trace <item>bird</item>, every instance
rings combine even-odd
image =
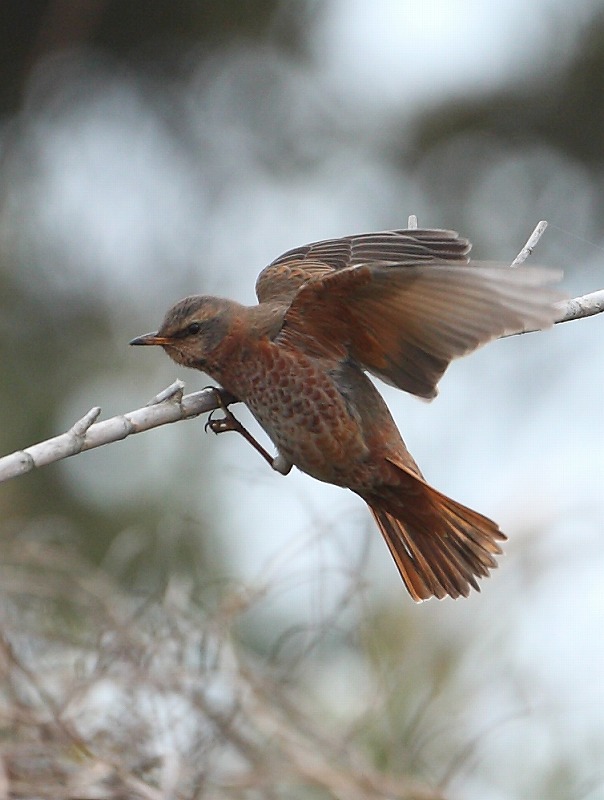
[[[367,503],[413,601],[468,595],[495,566],[506,536],[494,521],[444,495],[427,482],[408,450],[387,405],[368,374],[422,399],[431,400],[437,395],[438,383],[451,361],[501,336],[550,327],[556,320],[556,302],[561,295],[549,285],[562,275],[555,270],[523,265],[517,267],[470,261],[471,242],[453,230],[415,228],[391,230],[319,241],[287,251],[260,272],[255,286],[258,304],[246,306],[229,299],[199,295],[185,297],[168,310],[158,331],[133,338],[130,345],[159,346],[177,363],[204,372],[220,385],[224,397],[244,402],[277,449],[272,457],[240,423],[223,401],[224,418],[210,420],[207,426],[216,433],[234,429],[244,434],[275,470],[285,475],[294,466],[318,480],[351,490]]]

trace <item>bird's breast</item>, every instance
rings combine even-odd
[[[243,400],[276,446],[281,454],[303,471],[320,480],[348,486],[351,467],[367,457],[368,448],[363,436],[360,417],[355,408],[354,398],[343,392],[337,380],[338,365],[311,358],[302,352],[287,348],[265,339],[247,346],[239,359],[234,353],[221,370],[220,380],[223,386]]]

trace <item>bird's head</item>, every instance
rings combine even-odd
[[[180,301],[168,311],[158,331],[142,335],[130,341],[130,345],[160,345],[172,359],[182,365],[207,371],[208,361],[227,335],[236,309],[236,304],[228,300],[203,296],[191,296]]]

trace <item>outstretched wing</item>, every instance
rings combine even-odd
[[[462,266],[459,259],[440,264],[432,257],[428,265],[417,265],[419,261],[365,263],[332,270],[305,283],[298,289],[287,311],[277,341],[315,355],[341,359],[351,357],[366,369],[387,382],[428,400],[435,396],[437,383],[451,361],[502,335],[551,326],[556,318],[555,302],[561,297],[546,285],[559,278],[561,273],[541,268],[469,265]]]
[[[432,263],[437,262],[463,264],[467,263],[470,243],[453,231],[443,230],[413,229],[378,232],[316,242],[289,251],[280,256],[261,272],[256,283],[256,294],[260,302],[277,301],[289,302],[300,287],[310,280],[324,277],[335,271],[362,264],[377,262],[406,266]]]

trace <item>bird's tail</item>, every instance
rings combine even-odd
[[[467,596],[471,588],[479,590],[476,578],[486,577],[491,569],[497,566],[495,556],[502,552],[498,542],[507,538],[493,521],[438,492],[404,466],[388,459],[396,467],[397,485],[384,485],[363,496],[374,516],[408,590],[415,601],[423,601],[434,595],[440,599],[447,595],[452,597]]]

